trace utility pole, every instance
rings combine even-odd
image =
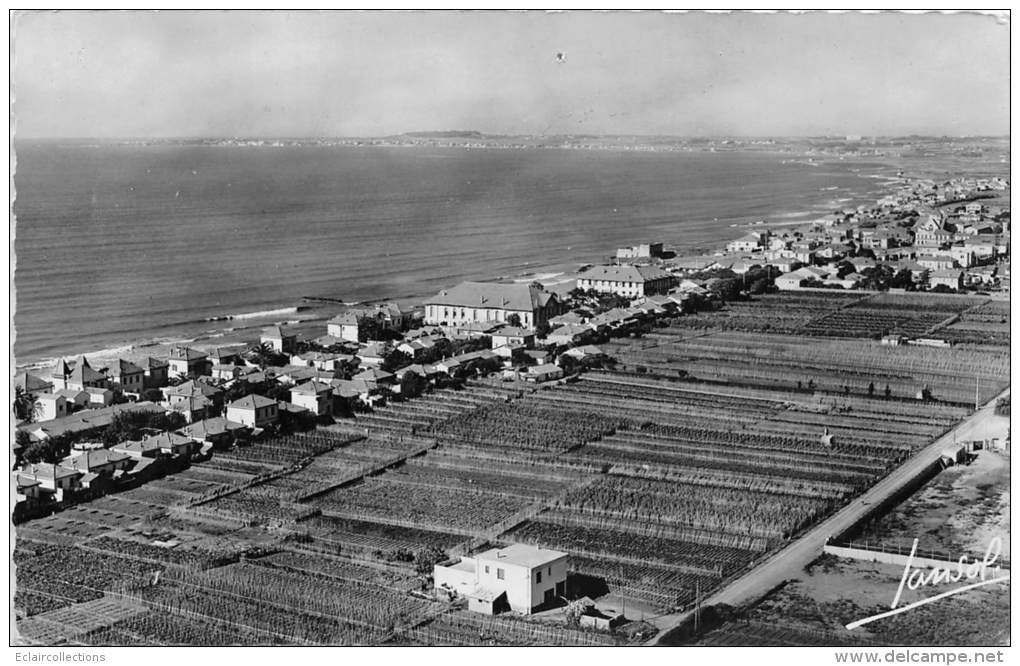
[[[980,375],[976,375],[975,400],[975,410],[977,411],[980,407],[979,389],[980,385]]]

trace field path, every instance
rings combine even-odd
[[[994,412],[995,401],[1009,394],[1010,388],[1006,389],[954,428],[914,455],[865,493],[749,572],[734,580],[702,602],[703,606],[722,604],[740,606],[759,599],[785,580],[796,578],[807,565],[822,554],[824,545],[828,539],[848,529],[868,512],[873,505],[889,498],[924,469],[939,458],[943,449],[954,442],[980,438]],[[691,616],[691,610],[686,612],[662,616],[654,622],[661,630],[647,645],[655,645],[671,629],[682,624]]]

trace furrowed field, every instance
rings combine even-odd
[[[627,642],[625,637],[567,628],[560,619],[477,616],[456,603],[425,595],[431,563],[499,544],[522,542],[565,551],[571,555],[570,593],[617,600],[634,620],[684,608],[757,563],[859,494],[971,412],[977,383],[982,403],[1008,385],[1008,348],[976,333],[1008,322],[1008,310],[983,300],[812,294],[773,296],[678,320],[639,338],[618,338],[602,347],[619,361],[614,371],[589,371],[575,381],[533,388],[476,379],[461,390],[434,390],[413,401],[397,402],[311,433],[281,437],[224,452],[175,475],[23,524],[18,529],[16,611],[24,640],[41,644],[338,645],[597,645]],[[933,337],[971,339],[954,347],[887,346],[872,336],[923,328]]]

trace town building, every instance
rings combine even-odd
[[[332,388],[330,384],[312,380],[291,389],[291,402],[308,410],[316,416],[323,416],[332,415],[333,409]]]
[[[616,259],[645,259],[658,258],[663,256],[663,245],[660,241],[656,243],[640,244],[634,246],[616,249]]]
[[[637,298],[651,295],[667,293],[676,283],[676,278],[671,274],[655,266],[611,265],[613,266],[595,266],[578,274],[577,287],[583,290],[592,290],[602,293],[610,293],[630,298]]]
[[[262,330],[260,338],[260,343],[266,345],[273,350],[279,353],[290,354],[294,352],[298,336],[281,326],[273,326]]]
[[[41,393],[36,395],[35,410],[35,415],[36,420],[45,421],[61,418],[68,415],[69,412],[67,399],[63,395],[48,393]]]
[[[493,615],[505,609],[526,615],[549,605],[567,594],[566,586],[568,557],[566,553],[524,544],[514,544],[505,548],[495,548],[470,557],[462,557],[458,563],[450,565],[435,565],[434,570],[434,584],[436,589],[468,598],[469,610]]]
[[[532,329],[545,324],[549,318],[558,315],[561,310],[559,299],[539,284],[478,282],[464,282],[429,299],[425,302],[425,322],[430,325],[454,326],[471,322],[510,323]]]
[[[169,377],[195,377],[208,374],[211,364],[206,353],[180,345],[171,347],[167,361]]]
[[[954,290],[959,290],[963,288],[963,280],[964,272],[958,269],[933,270],[929,275],[928,279],[929,283],[929,288],[934,288],[938,286],[944,286]]]
[[[134,363],[121,359],[116,359],[106,370],[106,376],[109,381],[110,388],[124,393],[139,394],[144,390],[145,370]]]
[[[278,422],[279,407],[276,401],[260,395],[253,394],[234,401],[227,405],[225,415],[227,420],[242,424],[249,427],[265,428]]]
[[[169,380],[169,362],[159,359],[150,357],[146,359],[143,365],[144,372],[143,385],[145,389],[156,388],[160,388],[166,386]]]

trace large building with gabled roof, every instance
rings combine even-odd
[[[651,295],[667,293],[676,283],[676,277],[656,266],[625,265],[608,265],[594,266],[578,275],[577,286],[583,290],[592,290],[602,293],[609,293],[630,298],[638,298]]]
[[[546,291],[539,283],[516,283],[472,282],[468,281],[441,292],[425,302],[425,323],[431,325],[455,326],[473,322],[505,323],[516,314],[520,320],[519,325],[526,328],[533,328],[545,324],[549,318],[560,314],[561,306],[556,295]]]

